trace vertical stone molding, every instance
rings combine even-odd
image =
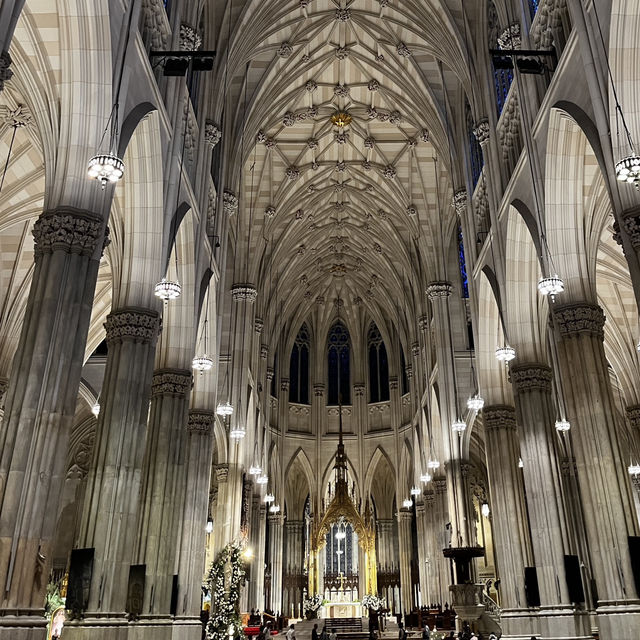
[[[283,517],[281,513],[269,513],[268,519],[270,542],[269,557],[271,569],[271,597],[270,608],[274,611],[282,611],[283,564]]]
[[[501,606],[503,611],[527,609],[525,592],[524,568],[531,565],[529,533],[527,523],[527,516],[522,478],[518,464],[520,453],[520,445],[516,428],[516,411],[514,407],[505,405],[491,405],[483,407],[482,414],[486,437],[487,470],[491,489],[491,508],[497,565],[500,569],[501,591]],[[532,620],[528,617],[507,615],[503,617],[503,634],[509,637],[530,635],[533,631]]]
[[[132,562],[139,503],[140,479],[143,461],[153,362],[160,325],[159,314],[153,310],[137,308],[124,308],[112,312],[105,321],[106,339],[109,347],[101,396],[101,409],[97,423],[93,459],[88,473],[86,495],[78,539],[78,548],[94,548],[94,563],[87,611],[83,620],[75,621],[68,631],[71,636],[84,633],[79,628],[90,626],[106,612],[125,611],[129,567]]]
[[[400,567],[400,584],[402,612],[407,614],[413,610],[413,593],[411,577],[411,552],[412,546],[411,527],[413,515],[410,509],[401,508],[398,512],[399,563]]]
[[[164,368],[154,371],[152,385],[152,395],[142,476],[141,505],[139,516],[136,563],[146,565],[145,591],[143,601],[143,625],[145,616],[168,616],[170,611],[173,576],[176,568],[177,545],[184,522],[187,479],[188,475],[187,464],[191,454],[196,455],[191,446],[197,447],[193,434],[188,432],[188,398],[192,383],[192,371],[174,368]],[[204,501],[209,489],[202,487]]]
[[[619,448],[616,408],[603,341],[605,317],[603,310],[597,305],[585,302],[557,307],[553,312],[558,335],[558,360],[561,371],[569,421],[572,426],[572,440],[576,462],[583,513],[599,600],[598,618],[603,637],[628,637],[629,624],[640,626],[640,613],[626,618],[618,614],[638,598],[632,571],[620,571],[620,567],[631,567],[628,535],[635,535],[637,528],[625,460]]]
[[[103,243],[104,222],[95,213],[71,209],[60,209],[43,213],[34,226],[35,259],[26,311],[4,401],[5,411],[0,434],[0,583],[3,587],[0,603],[0,629],[7,623],[6,612],[16,612],[26,625],[42,626],[42,611],[62,488],[66,473],[66,456],[60,453],[68,451],[71,426],[74,416],[99,265],[99,248]]]

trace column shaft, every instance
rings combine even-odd
[[[411,533],[411,528],[412,512],[403,508],[399,511],[398,516],[399,553],[402,612],[405,614],[411,612],[413,607],[411,575],[412,538]]]
[[[271,574],[271,609],[275,612],[282,612],[283,547],[283,519],[281,513],[269,514],[268,518],[270,529],[270,552]]]

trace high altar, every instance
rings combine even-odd
[[[336,472],[336,484],[334,497],[311,532],[308,565],[308,594],[320,594],[320,571],[322,570],[321,553],[326,543],[326,535],[330,531],[332,524],[338,522],[341,518],[350,523],[358,537],[358,542],[364,554],[364,569],[365,575],[364,594],[377,594],[377,574],[375,540],[375,528],[369,503],[367,502],[364,514],[360,514],[349,494],[347,479],[347,463],[342,434],[342,413],[340,408],[340,421],[339,442],[336,454],[335,468]],[[323,608],[323,617],[360,617],[363,609],[359,603],[343,600],[339,598],[328,603]]]

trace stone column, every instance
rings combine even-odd
[[[126,626],[125,611],[130,567],[133,557],[140,489],[140,478],[143,462],[153,362],[160,321],[157,311],[133,308],[126,308],[110,313],[105,324],[108,352],[101,398],[101,409],[97,422],[93,458],[87,480],[81,525],[77,537],[77,548],[94,548],[94,555],[87,611],[82,619],[65,626],[65,635],[72,637],[103,637],[108,633],[102,628],[107,618],[112,626],[118,624]]]
[[[427,293],[432,305],[436,338],[436,357],[438,364],[438,379],[440,394],[440,411],[445,460],[445,469],[447,477],[450,522],[452,527],[452,547],[471,547],[475,542],[471,524],[474,520],[469,515],[469,499],[465,489],[466,483],[462,475],[463,465],[466,461],[462,449],[461,438],[451,430],[452,423],[459,418],[458,412],[462,409],[456,406],[454,361],[451,353],[452,345],[449,303],[452,286],[450,282],[431,282],[427,288]]]
[[[626,406],[626,413],[627,419],[631,428],[631,462],[635,464],[640,464],[640,405]],[[631,479],[633,490],[633,498],[636,510],[637,519],[640,525],[640,475],[632,475]]]
[[[520,454],[523,461],[523,478],[526,492],[532,545],[541,603],[539,618],[540,629],[543,634],[563,632],[566,637],[583,637],[588,630],[587,620],[574,611],[569,598],[564,562],[564,556],[571,548],[567,539],[568,520],[562,498],[561,474],[557,451],[557,435],[555,431],[555,412],[551,391],[552,372],[546,365],[538,363],[523,363],[509,367],[514,391],[518,426],[520,430]]]
[[[59,504],[66,471],[66,455],[76,403],[100,257],[103,249],[105,224],[97,214],[68,208],[60,208],[43,214],[34,224],[35,264],[25,316],[5,398],[5,414],[0,430],[0,586],[0,636],[18,640],[29,637],[28,627],[44,628],[43,607]]]
[[[445,558],[442,550],[451,545],[451,532],[446,526],[449,521],[448,512],[449,501],[447,497],[447,479],[443,476],[437,476],[433,478],[434,494],[434,504],[432,522],[432,530],[434,538],[434,554],[431,559],[431,571],[433,571],[433,585],[432,593],[438,597],[434,602],[443,605],[449,598],[449,586],[453,580],[450,561]]]
[[[186,459],[186,490],[183,495],[183,504],[178,563],[178,592],[176,613],[172,637],[175,640],[199,640],[201,632],[200,612],[201,608],[201,592],[202,577],[205,571],[206,526],[208,511],[208,500],[213,449],[213,427],[215,420],[215,411],[194,408],[189,411],[187,426]]]
[[[558,358],[563,380],[569,418],[572,425],[573,443],[593,571],[598,593],[598,619],[601,637],[632,639],[640,626],[640,606],[632,572],[628,536],[637,534],[638,526],[635,518],[628,474],[618,443],[615,404],[609,378],[608,364],[604,352],[604,313],[599,306],[587,303],[578,303],[555,307],[554,315],[558,340]]]
[[[501,597],[503,637],[529,637],[535,630],[532,621],[533,613],[528,610],[525,593],[524,566],[531,566],[529,533],[522,478],[518,464],[520,453],[520,445],[516,428],[516,412],[512,406],[494,405],[483,407],[483,418],[486,437],[486,454],[491,500],[492,518]]]
[[[429,597],[428,568],[427,564],[428,558],[428,536],[426,524],[426,507],[423,501],[416,502],[416,518],[417,530],[418,552],[419,583],[420,589],[420,602],[415,604],[422,606],[429,603]]]
[[[401,594],[402,614],[411,613],[413,606],[411,575],[412,536],[411,532],[412,510],[401,508],[398,513],[399,556],[400,572]]]
[[[270,553],[271,575],[271,600],[270,607],[275,613],[282,612],[283,569],[283,518],[281,513],[270,513],[268,517],[270,532]]]
[[[215,470],[218,492],[217,491],[216,511],[213,516],[214,524],[214,531],[215,535],[212,556],[214,561],[218,554],[231,540],[231,525],[228,512],[231,499],[231,495],[229,479],[229,466],[226,462],[215,466]]]
[[[255,571],[256,593],[255,602],[255,607],[261,611],[265,609],[264,583],[265,569],[265,557],[267,510],[265,504],[261,504],[259,508],[258,521],[258,531],[253,571]]]
[[[176,572],[176,560],[178,541],[182,526],[182,511],[184,507],[186,474],[188,402],[192,381],[191,371],[165,368],[154,371],[152,386],[152,397],[142,478],[141,506],[139,518],[136,549],[137,563],[145,565],[145,589],[143,601],[143,624],[150,619],[168,621],[170,611],[173,577]],[[203,501],[208,495],[208,489],[203,489]],[[204,548],[204,535],[201,542]]]

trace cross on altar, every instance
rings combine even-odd
[[[346,578],[343,572],[342,571],[339,575],[340,586],[340,590],[344,592],[344,585]]]

